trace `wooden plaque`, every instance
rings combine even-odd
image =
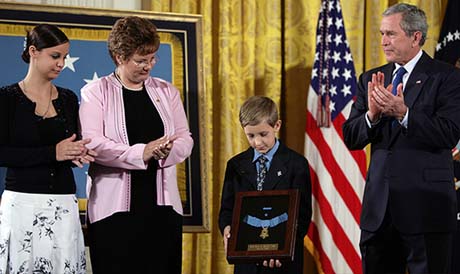
[[[292,261],[294,257],[299,201],[300,203],[300,195],[298,189],[292,189],[288,190],[278,190],[258,191],[238,192],[236,197],[232,222],[231,236],[229,240],[227,254],[227,259],[229,263],[261,263],[265,260],[273,259],[277,259],[281,261]]]

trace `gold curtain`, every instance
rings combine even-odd
[[[286,144],[300,153],[304,152],[304,137],[306,100],[315,50],[316,28],[320,4],[320,0],[164,0],[142,0],[142,9],[161,12],[200,14],[203,19],[203,29],[204,77],[207,96],[206,111],[210,122],[207,126],[212,135],[207,137],[207,152],[212,166],[209,170],[208,201],[211,229],[211,233],[184,233],[183,274],[222,274],[233,273],[233,267],[227,264],[223,249],[222,238],[217,226],[217,218],[226,160],[247,147],[247,142],[238,121],[238,111],[241,104],[247,97],[256,94],[267,95],[274,99],[280,106],[283,125],[280,137]],[[384,64],[385,60],[380,47],[380,34],[379,30],[381,14],[389,6],[399,1],[392,0],[341,0],[342,9],[347,37],[351,48],[357,75],[370,68]],[[427,13],[429,27],[428,38],[424,48],[429,54],[433,55],[447,0],[408,0],[407,2],[418,5]],[[306,273],[319,273],[310,255],[306,253]]]

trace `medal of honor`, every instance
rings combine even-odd
[[[269,237],[268,228],[269,227],[262,227],[261,233],[260,233],[259,237],[263,239],[267,238]]]
[[[269,233],[268,228],[272,228],[288,220],[288,213],[284,213],[280,215],[270,219],[264,220],[260,219],[260,218],[249,215],[246,215],[243,220],[243,222],[244,222],[251,226],[256,227],[261,227],[262,229],[260,233],[259,237],[265,240],[265,239],[269,237]]]

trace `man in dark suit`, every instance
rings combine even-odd
[[[230,159],[227,163],[222,194],[219,216],[219,226],[224,238],[224,247],[227,251],[227,245],[230,235],[233,211],[236,193],[244,191],[259,191],[279,189],[298,189],[300,193],[300,202],[297,226],[296,243],[293,262],[282,262],[277,260],[269,259],[256,264],[241,264],[235,265],[234,274],[290,274],[303,272],[303,240],[307,232],[312,213],[311,196],[311,183],[308,163],[304,156],[290,149],[275,137],[281,126],[276,104],[270,98],[261,96],[253,96],[246,100],[240,110],[239,119],[251,147]],[[270,214],[266,214],[268,219],[273,218]],[[264,158],[263,162],[259,161]]]
[[[425,41],[428,28],[425,13],[415,6],[404,4],[397,4],[387,9],[383,14],[380,29],[382,36],[381,42],[388,64],[371,70],[362,74],[358,84],[358,94],[348,119],[343,126],[344,141],[349,149],[363,149],[366,145],[371,144],[371,159],[366,182],[361,215],[361,235],[360,246],[364,273],[405,273],[406,269],[411,273],[447,273],[452,245],[452,239],[456,226],[456,200],[451,150],[460,138],[460,72],[450,65],[432,59],[421,48]]]

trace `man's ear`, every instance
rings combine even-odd
[[[418,31],[416,31],[415,33],[414,31],[413,38],[413,42],[412,47],[419,46],[420,44],[420,42],[422,38],[422,32]]]

